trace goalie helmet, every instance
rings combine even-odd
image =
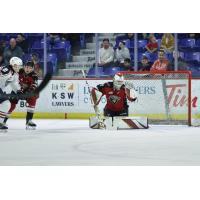
[[[9,62],[9,63],[12,67],[15,72],[19,72],[19,69],[22,67],[23,63],[21,59],[17,57],[12,57]]]
[[[115,74],[115,75],[113,79],[113,84],[115,89],[118,90],[119,90],[124,83],[124,78],[123,74],[119,73]]]

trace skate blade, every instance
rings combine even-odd
[[[26,126],[26,130],[36,130],[36,127],[32,127]]]

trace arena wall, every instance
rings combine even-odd
[[[35,118],[57,118],[68,119],[86,119],[94,115],[94,111],[91,105],[90,97],[88,87],[85,80],[51,80],[47,87],[42,91],[38,100],[35,112]],[[151,105],[150,99],[155,97],[155,95],[160,96],[162,88],[161,84],[160,84],[155,81],[150,85],[146,86],[142,85],[137,85],[138,93],[138,98],[139,100],[135,103],[130,104],[130,110],[134,110],[135,114],[139,111],[145,114],[147,111],[147,105],[149,114],[153,115],[157,113],[157,108],[162,105],[162,97],[156,104]],[[187,105],[187,101],[183,105],[179,105],[178,110],[174,102],[176,98],[180,99],[184,94],[184,87],[176,87],[176,81],[172,81],[169,83],[175,85],[175,89],[172,95],[171,102],[170,101],[171,106],[177,114],[181,114]],[[200,108],[199,102],[200,96],[200,80],[192,80],[192,112],[199,112]],[[25,118],[26,110],[25,101],[20,101],[17,106],[16,111],[12,115],[12,117],[21,118]],[[108,81],[108,79],[92,79],[87,80],[89,85],[94,87],[98,84]],[[105,97],[103,97],[100,103],[100,109],[102,110],[105,105],[106,101]]]

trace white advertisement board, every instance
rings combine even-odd
[[[42,91],[38,100],[36,108],[36,112],[42,112],[81,113],[92,113],[94,112],[91,104],[88,87],[85,80],[51,80],[47,87]],[[165,108],[165,103],[163,92],[163,86],[161,80],[154,80],[147,84],[141,83],[135,83],[135,87],[138,92],[138,101],[134,103],[129,103],[130,109],[129,107],[130,112],[143,113],[151,113],[164,112]],[[171,112],[178,112],[183,113],[187,108],[187,103],[186,94],[187,82],[185,81],[181,82],[176,80],[168,80],[166,83],[167,91],[168,95],[169,105]],[[192,107],[194,110],[198,109],[199,104],[200,92],[200,80],[192,80]],[[109,80],[87,80],[90,87],[96,87],[96,85],[104,83]],[[16,111],[25,112],[25,101],[20,101],[17,107]],[[100,104],[100,109],[102,110],[106,103],[105,97],[103,97]]]

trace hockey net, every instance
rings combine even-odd
[[[138,101],[129,104],[129,116],[147,116],[150,123],[157,124],[184,124],[191,125],[191,73],[188,71],[182,71],[148,72],[133,72],[123,71],[122,74],[124,75],[126,84],[130,87],[131,86],[137,91],[138,97]]]

